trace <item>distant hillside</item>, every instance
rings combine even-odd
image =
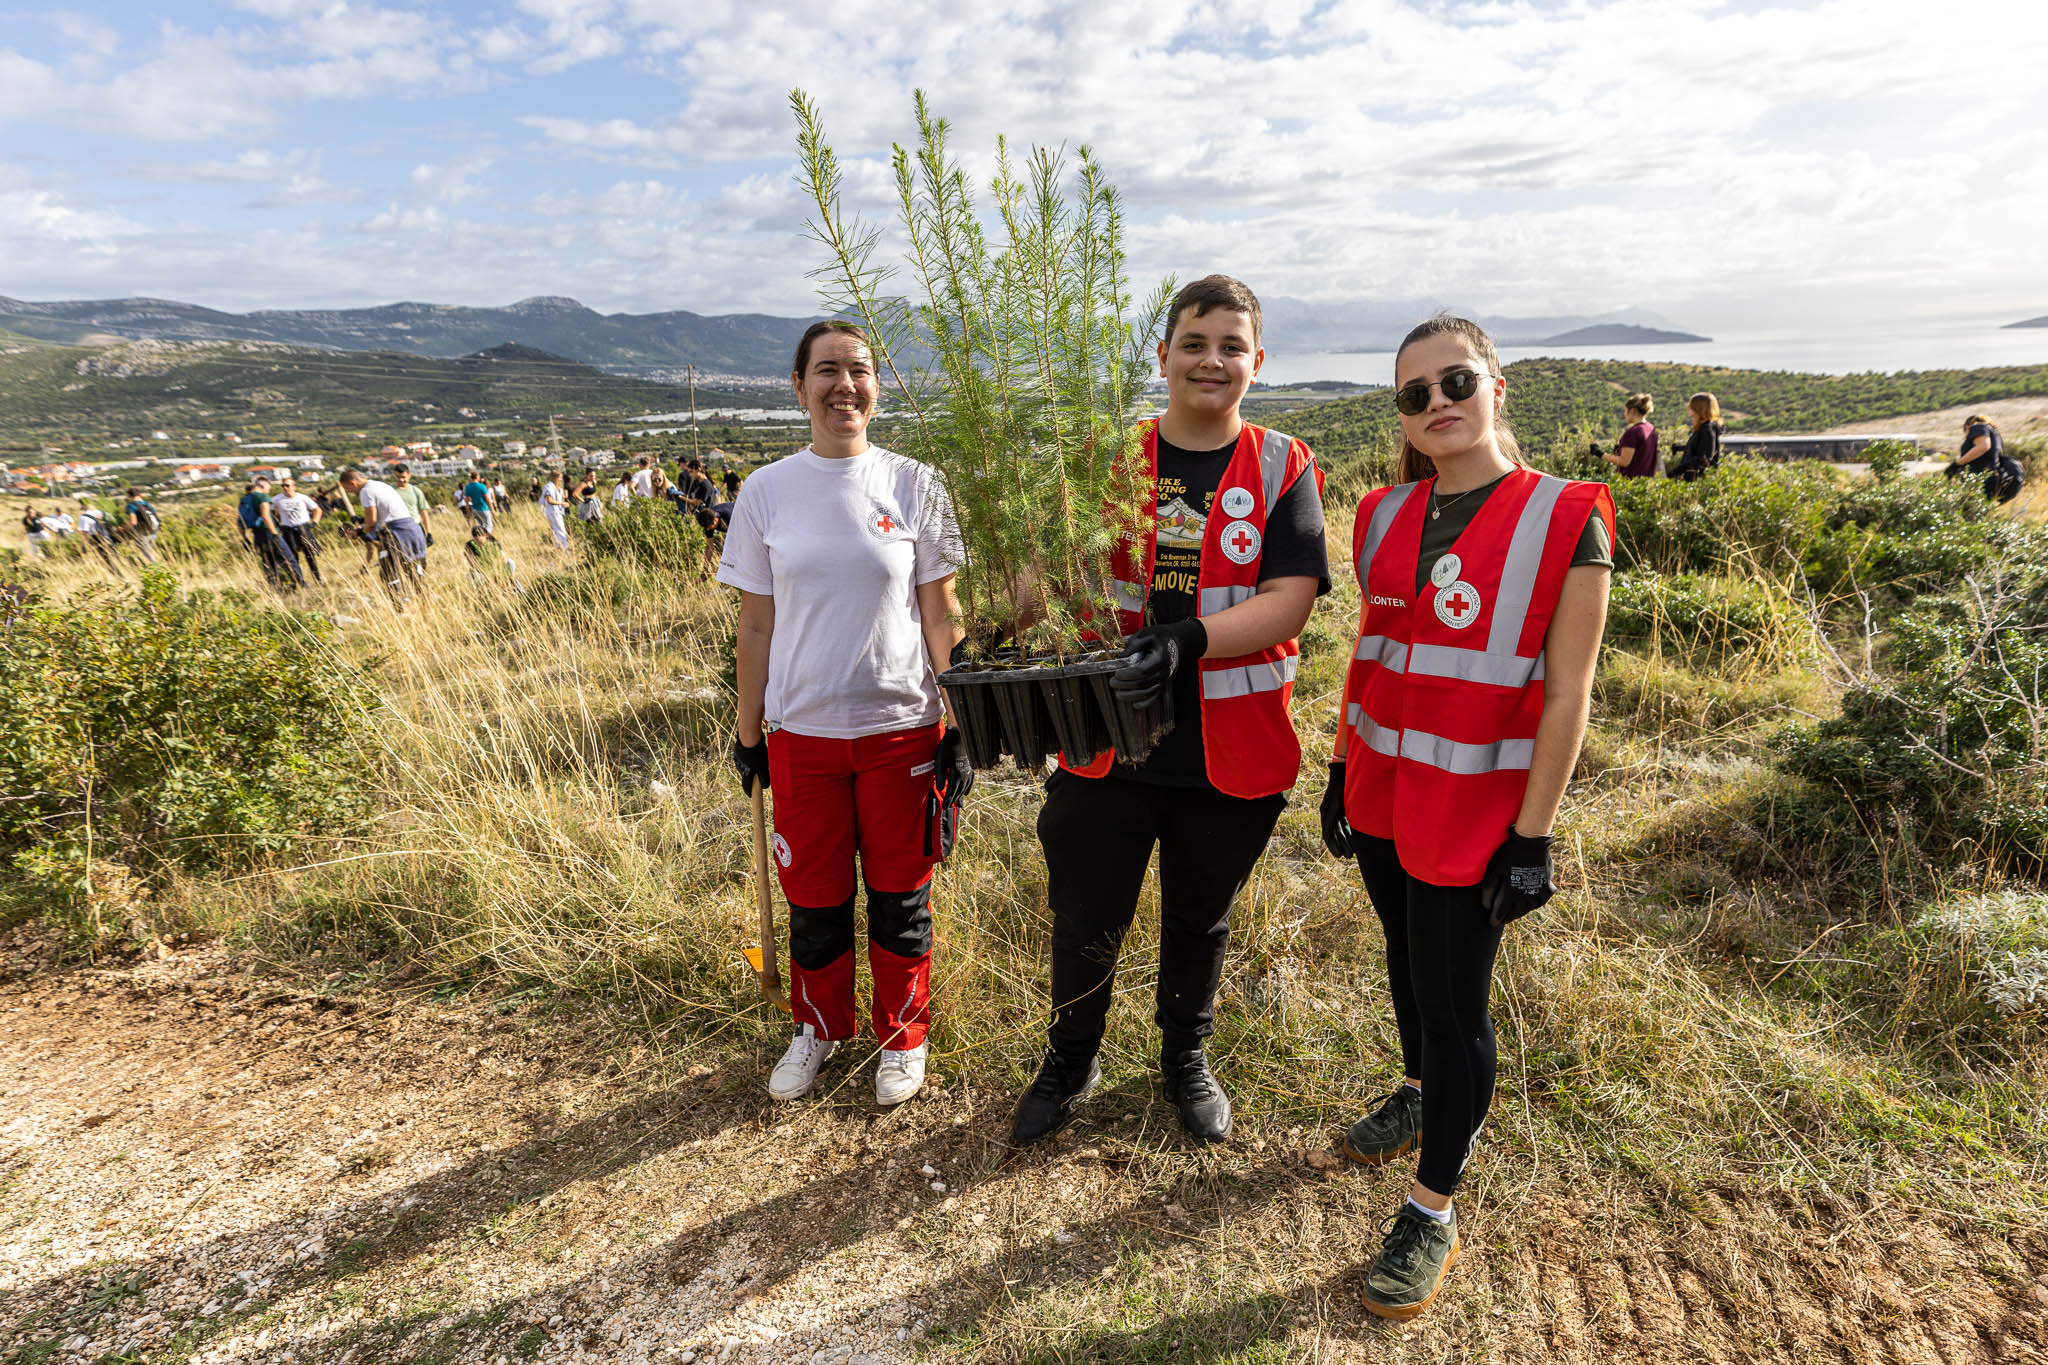
[[[689,398],[685,388],[622,378],[535,348],[506,344],[450,360],[381,352],[338,352],[260,342],[134,342],[100,347],[31,346],[0,355],[0,426],[19,431],[133,432],[155,428],[186,431],[264,425],[274,428],[421,421],[461,422],[460,409],[469,408],[479,421],[558,414],[620,417],[686,408]],[[698,387],[699,406],[757,406],[758,396]]]
[[[2007,329],[2022,328],[2048,328],[2048,315],[2033,318],[2004,325]]]
[[[1599,345],[1635,345],[1709,342],[1711,338],[1678,331],[1665,330],[1629,324],[1605,323],[1586,326],[1540,339],[1534,345],[1580,346]]]
[[[768,376],[786,375],[796,343],[812,319],[748,314],[705,316],[683,311],[639,315],[601,314],[570,298],[541,296],[493,309],[410,302],[342,310],[265,310],[239,315],[170,300],[143,298],[85,301],[28,302],[0,297],[0,329],[71,345],[113,338],[176,341],[260,341],[348,350],[388,351],[452,358],[511,341],[606,369],[672,370],[694,364],[700,371]]]

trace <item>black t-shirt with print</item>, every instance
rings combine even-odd
[[[1170,623],[1195,617],[1200,553],[1211,505],[1237,443],[1206,451],[1185,451],[1161,437],[1158,441],[1158,534],[1147,611],[1148,623]],[[1315,577],[1319,596],[1331,590],[1321,497],[1312,472],[1297,479],[1268,514],[1259,561],[1259,581],[1289,577]],[[1141,766],[1117,768],[1120,774],[1161,785],[1200,786],[1208,783],[1202,744],[1198,668],[1189,660],[1173,680],[1175,723]]]

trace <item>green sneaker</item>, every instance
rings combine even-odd
[[[1417,1316],[1435,1299],[1460,1250],[1454,1210],[1449,1222],[1441,1224],[1405,1206],[1388,1223],[1384,1242],[1368,1273],[1363,1298],[1366,1310],[1381,1318],[1404,1320]]]
[[[1402,1084],[1376,1110],[1357,1121],[1347,1132],[1342,1144],[1343,1154],[1352,1161],[1367,1165],[1379,1165],[1393,1160],[1415,1149],[1419,1143],[1422,1121],[1422,1096],[1414,1087]]]

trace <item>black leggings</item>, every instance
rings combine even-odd
[[[1103,1038],[1120,947],[1129,928],[1155,844],[1159,847],[1162,925],[1155,1017],[1169,1054],[1192,1050],[1213,1033],[1214,1000],[1229,940],[1229,914],[1286,803],[1283,795],[1244,800],[1207,787],[1168,787],[1113,775],[1093,780],[1061,771],[1050,777],[1037,827],[1045,855],[1053,916],[1051,1046],[1069,1058],[1093,1057]]]
[[[1456,1191],[1493,1097],[1496,1073],[1496,1042],[1489,1011],[1491,977],[1502,929],[1490,925],[1476,886],[1441,887],[1413,878],[1401,867],[1394,841],[1353,834],[1365,886],[1384,928],[1390,987],[1406,1075],[1422,1081],[1423,1127],[1417,1178],[1425,1188],[1447,1197]]]

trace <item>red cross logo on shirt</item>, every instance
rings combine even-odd
[[[871,533],[880,539],[891,540],[897,532],[907,530],[907,526],[903,519],[896,515],[893,509],[877,501],[871,507],[868,523]]]
[[[879,518],[876,524],[879,530],[886,534],[896,529],[896,522],[885,512]]]

